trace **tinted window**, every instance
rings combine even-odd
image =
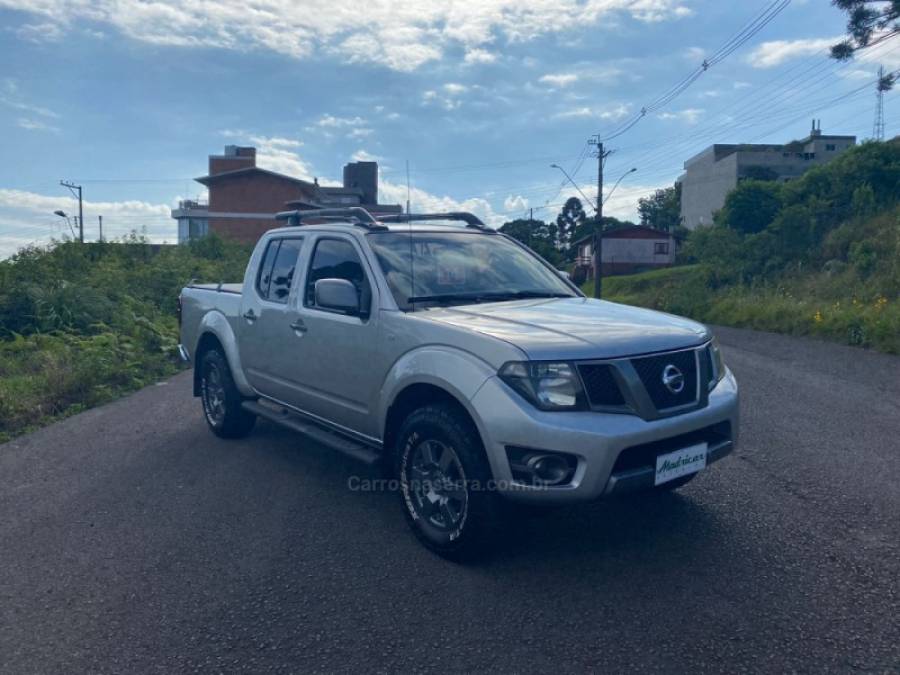
[[[345,240],[326,239],[318,241],[310,266],[307,282],[305,305],[310,306],[315,306],[315,282],[321,279],[344,279],[353,283],[359,296],[361,315],[368,315],[371,299],[371,291],[359,257],[353,245]]]
[[[268,295],[269,300],[275,302],[286,303],[288,298],[302,241],[298,239],[284,239],[281,243],[274,261]]]
[[[281,240],[273,239],[268,244],[262,262],[259,268],[256,287],[259,294],[264,299],[268,297],[272,268],[278,249]]]

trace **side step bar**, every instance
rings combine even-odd
[[[306,419],[286,408],[282,407],[277,408],[254,401],[250,400],[242,402],[242,407],[249,412],[295,431],[317,442],[365,464],[369,466],[374,466],[380,461],[381,455],[372,447],[329,430],[322,426]]]

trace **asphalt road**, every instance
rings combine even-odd
[[[266,422],[244,441],[222,442],[207,432],[187,373],[0,447],[0,673],[99,672],[434,670],[704,672],[777,671],[898,672],[900,663],[900,358],[755,332],[720,329],[726,357],[742,385],[743,433],[739,450],[675,495],[592,504],[537,515],[508,529],[498,554],[476,566],[453,565],[429,554],[408,534],[395,494],[349,491],[348,482],[361,468]]]

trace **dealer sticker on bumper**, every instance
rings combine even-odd
[[[708,443],[702,443],[658,456],[656,462],[655,485],[659,485],[682,476],[694,473],[705,468],[707,460]]]

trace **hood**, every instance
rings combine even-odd
[[[423,318],[463,328],[503,340],[523,349],[532,360],[617,358],[625,356],[697,346],[709,338],[709,332],[702,324],[669,314],[606,301],[584,298],[559,298],[555,299],[527,300],[431,309],[417,315]]]

